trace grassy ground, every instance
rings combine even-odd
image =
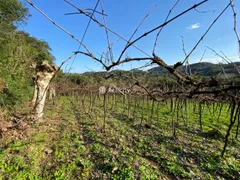
[[[128,101],[129,98],[125,100],[121,97],[116,97],[115,101],[111,95],[106,100],[106,113],[104,119],[104,111],[103,98],[86,96],[84,100],[79,97],[62,97],[55,101],[55,105],[49,103],[46,108],[45,120],[39,124],[28,124],[13,131],[10,139],[8,134],[0,140],[0,179],[122,179],[240,179],[240,142],[234,138],[236,127],[233,128],[226,154],[223,159],[220,154],[224,144],[224,138],[229,120],[229,114],[227,105],[222,106],[222,115],[218,117],[219,108],[208,105],[204,105],[202,117],[202,130],[200,130],[199,117],[199,107],[189,101],[186,109],[180,112],[181,107],[175,106],[174,116],[172,113],[169,102],[156,103],[152,110],[152,101],[132,98]],[[172,118],[176,127],[176,136],[173,138]],[[90,106],[90,101],[95,105]]]

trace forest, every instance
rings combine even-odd
[[[60,180],[71,179],[169,179],[240,179],[240,62],[232,62],[230,58],[211,49],[224,63],[197,62],[192,64],[188,63],[188,59],[227,8],[233,13],[233,33],[236,37],[240,55],[240,42],[237,30],[237,15],[233,0],[226,1],[226,7],[209,26],[189,53],[185,51],[183,38],[182,43],[185,59],[170,65],[158,56],[155,50],[158,38],[163,28],[180,16],[208,2],[208,0],[200,1],[170,20],[169,16],[180,1],[177,0],[162,24],[134,39],[135,32],[139,30],[141,23],[137,28],[120,53],[119,58],[113,58],[112,46],[109,41],[105,52],[99,57],[94,55],[85,44],[54,21],[31,1],[9,0],[0,0],[0,179],[12,179],[21,180],[56,179]],[[26,26],[31,16],[26,3],[45,17],[57,28],[63,30],[65,34],[80,44],[84,50],[75,52],[57,66],[56,59],[48,42],[33,36],[18,27]],[[96,72],[73,73],[63,70],[63,65],[78,54],[81,54],[100,64],[105,70]],[[129,57],[124,55],[129,48],[133,47],[137,49],[136,42],[159,29],[152,55],[144,57]],[[91,13],[79,8],[67,0],[63,0],[68,4],[105,30],[107,39],[109,39],[108,33],[115,33],[105,23],[105,15],[102,7],[102,12],[98,12],[94,9],[90,9]],[[156,66],[147,69],[135,68],[129,70],[113,69],[123,64],[133,61],[146,61],[147,65],[155,64]],[[93,14],[98,13],[103,16],[103,24]]]

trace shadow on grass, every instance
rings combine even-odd
[[[219,131],[220,130],[214,129],[207,131],[201,131],[201,130],[196,128],[192,129],[186,128],[188,127],[179,126],[178,129],[179,129],[193,135],[196,135],[200,137],[205,138],[217,140],[221,140],[225,138],[224,134]]]
[[[125,114],[122,114],[113,112],[110,114],[116,119],[122,122],[129,123],[133,123],[134,122],[134,118],[129,117]]]

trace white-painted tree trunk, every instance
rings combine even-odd
[[[34,84],[34,91],[33,96],[31,102],[32,105],[34,106],[36,102],[37,98],[37,94],[38,90],[36,82],[36,77],[33,78]]]
[[[49,99],[51,102],[56,95],[56,91],[54,86],[50,86],[49,89]]]
[[[33,101],[35,101],[34,106],[33,108],[34,116],[35,117],[33,117],[35,121],[39,121],[43,118],[45,102],[47,93],[52,79],[57,70],[57,67],[54,65],[49,65],[47,61],[44,61],[41,65],[36,67],[37,74],[35,82],[36,92],[37,90],[36,97],[36,101],[33,97]],[[34,95],[35,97],[35,92]]]

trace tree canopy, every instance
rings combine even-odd
[[[28,33],[18,30],[18,26],[26,23],[30,15],[27,8],[18,0],[0,0],[0,77],[1,87],[4,87],[4,91],[1,91],[0,96],[0,105],[11,105],[22,102],[28,98],[32,96],[32,77],[35,71],[30,67],[34,64],[41,64],[45,59],[52,64],[55,58],[51,53],[51,49],[47,42],[43,40],[39,40],[35,37],[31,37]]]

